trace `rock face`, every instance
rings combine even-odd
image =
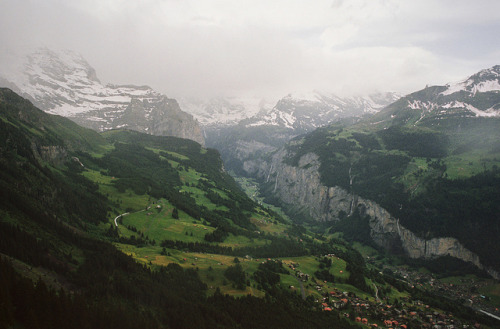
[[[86,61],[82,56],[70,51],[54,51],[47,49],[39,49],[32,53],[16,58],[17,63],[12,63],[0,79],[0,85],[10,88],[24,97],[30,99],[34,105],[48,113],[65,116],[83,126],[99,131],[121,128],[131,129],[150,134],[172,136],[191,139],[203,145],[204,141],[203,135],[198,123],[191,115],[182,111],[175,99],[170,99],[147,86],[122,85],[102,84],[98,78],[96,72]]]
[[[269,184],[274,183],[273,192],[282,202],[318,221],[328,221],[337,220],[340,211],[350,214],[357,206],[362,213],[369,216],[369,223],[371,230],[371,236],[375,243],[385,248],[390,249],[397,245],[401,246],[405,253],[412,258],[431,258],[448,255],[472,263],[478,267],[487,270],[493,277],[500,279],[500,274],[483,266],[478,256],[463,246],[457,239],[449,237],[440,237],[427,240],[419,237],[409,230],[399,224],[399,220],[395,218],[386,210],[373,201],[364,199],[339,187],[328,187],[321,184],[318,169],[320,165],[317,154],[309,153],[300,158],[298,168],[284,163],[287,153],[286,149],[282,149],[273,155],[272,159],[267,163],[263,162],[249,161],[244,164],[246,170]]]

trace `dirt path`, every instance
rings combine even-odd
[[[381,301],[380,300],[378,296],[378,289],[375,283],[373,283],[373,285],[375,288],[375,297],[377,301]]]
[[[306,298],[305,290],[303,284],[303,282],[299,280],[300,287],[302,299],[305,300]]]

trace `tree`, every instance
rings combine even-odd
[[[179,219],[178,209],[176,208],[174,208],[172,212],[172,217],[175,219]]]

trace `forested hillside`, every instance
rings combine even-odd
[[[478,321],[488,324],[492,321],[461,305],[452,305],[437,297],[430,304],[416,304],[428,294],[376,269],[355,249],[343,240],[328,234],[313,233],[303,226],[293,224],[265,206],[251,200],[225,171],[218,153],[191,141],[172,137],[161,137],[120,130],[100,134],[80,127],[66,119],[45,114],[10,90],[2,89],[0,93],[0,326],[7,328],[216,328],[359,328],[356,317],[368,317],[371,324],[382,325],[386,317],[402,317],[402,311],[390,315],[382,313],[386,304],[397,305],[403,300],[415,313],[413,317],[399,320],[415,326],[426,324],[438,308],[447,310],[446,320],[470,325]],[[372,306],[364,310],[355,305],[361,302]]]

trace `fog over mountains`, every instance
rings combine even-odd
[[[180,109],[176,100],[167,97],[147,86],[105,84],[100,81],[94,68],[79,54],[69,50],[57,51],[46,48],[40,48],[25,54],[11,54],[8,65],[0,75],[2,86],[9,87],[32,100],[34,104],[49,113],[65,116],[83,125],[100,131],[125,127],[153,134],[163,134],[167,129],[159,128],[158,122],[162,116],[170,116],[170,120],[196,126],[185,112],[191,114],[203,126],[235,125],[245,120],[245,126],[276,126],[293,129],[310,130],[344,117],[372,114],[399,98],[398,93],[379,93],[366,96],[340,97],[328,92],[320,91],[313,91],[309,93],[290,93],[278,101],[255,97],[225,97],[206,99],[184,97],[179,99]],[[171,133],[198,141],[202,141],[197,131],[183,133],[179,131]],[[138,115],[139,110],[144,113]]]
[[[9,65],[5,65],[6,69],[0,73],[0,84],[5,87],[9,87],[30,100],[39,108],[49,113],[67,117],[83,126],[99,131],[120,128],[126,128],[156,135],[167,135],[192,139],[202,144],[204,143],[200,127],[192,116],[181,110],[176,100],[167,97],[147,86],[103,84],[98,78],[96,72],[86,60],[79,54],[70,50],[56,51],[45,48],[40,48],[25,55],[12,54]]]

